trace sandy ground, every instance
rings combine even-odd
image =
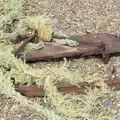
[[[31,2],[28,0],[27,1],[27,6],[28,11],[27,11],[29,15],[33,14],[34,15],[45,14],[56,21],[58,22],[55,25],[56,29],[61,31],[68,35],[76,34],[83,35],[81,34],[86,34],[86,31],[97,32],[107,32],[111,33],[120,34],[119,32],[120,28],[120,9],[119,4],[120,6],[120,1],[118,0],[35,0],[32,2]]]
[[[26,0],[25,13],[28,15],[39,15],[44,14],[50,17],[53,22],[55,30],[56,31],[61,31],[66,34],[69,35],[77,34],[82,35],[89,31],[92,32],[102,32],[113,33],[119,35],[120,35],[120,6],[120,1],[118,0],[35,0],[29,1],[31,0]],[[33,111],[27,108],[23,107],[17,102],[14,100],[10,98],[6,98],[6,97],[1,95],[0,98],[0,120],[35,120],[39,119],[40,120],[40,116],[35,113],[35,111]],[[53,65],[54,63],[53,62],[49,63],[41,63],[38,65],[42,64],[43,67],[47,65]],[[79,60],[75,60],[72,66],[75,69],[77,65]],[[56,64],[60,64],[59,63],[55,63]],[[39,99],[36,100],[39,101]]]

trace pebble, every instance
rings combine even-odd
[[[106,100],[103,102],[103,106],[106,108],[113,108],[114,104],[113,104],[112,100],[108,100],[110,99]]]
[[[115,106],[120,107],[120,103],[119,103]]]
[[[22,118],[22,114],[21,116],[19,113],[18,118]]]
[[[118,117],[119,119],[120,117],[120,113],[119,111],[117,115]]]
[[[32,120],[36,120],[40,117],[36,114],[35,114],[32,116]]]

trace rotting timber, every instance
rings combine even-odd
[[[54,40],[50,42],[47,42],[45,43],[46,47],[45,47],[40,50],[29,53],[26,57],[26,62],[36,62],[42,60],[50,59],[52,58],[56,58],[69,57],[78,56],[78,55],[82,57],[87,56],[93,55],[97,55],[101,54],[103,56],[104,62],[104,63],[108,63],[111,54],[118,53],[120,52],[120,37],[119,37],[115,35],[104,33],[97,33],[93,34],[89,34],[81,36],[71,36],[68,38],[74,41],[78,41],[80,44],[80,45],[76,47],[72,47],[64,45],[59,45],[54,42]],[[43,97],[45,93],[42,87],[39,87],[35,85],[27,87],[28,86],[16,86],[15,89],[18,93],[19,92],[24,95],[30,97]],[[59,82],[56,86],[58,89],[58,91],[62,91],[64,93],[76,93],[78,94],[85,93],[86,87],[90,87],[93,88],[95,87],[94,83],[89,84],[87,83],[83,86],[80,88],[77,87],[68,83],[63,83],[59,84]],[[120,79],[115,77],[113,80],[108,80],[104,82],[111,88],[115,88],[112,90],[119,90],[120,88]],[[30,39],[25,41],[29,41],[25,43],[23,47],[30,41]],[[15,51],[16,51],[20,48],[15,47]],[[111,74],[113,74],[112,71]],[[54,39],[54,36],[53,37]]]
[[[26,62],[37,62],[37,61],[49,59],[54,58],[70,57],[75,56],[79,56],[83,57],[84,56],[97,55],[101,54],[103,56],[105,64],[106,63],[108,63],[109,59],[111,54],[115,53],[119,53],[120,51],[120,47],[119,49],[120,43],[120,37],[118,37],[115,35],[104,33],[98,33],[94,34],[90,34],[81,36],[71,36],[68,38],[74,41],[78,41],[80,44],[79,46],[75,47],[71,47],[69,46],[56,44],[54,41],[50,42],[45,42],[45,46],[46,45],[43,49],[29,53],[27,54],[26,58]],[[21,46],[17,48],[17,44],[16,46],[15,53]],[[28,43],[27,40],[24,42]]]
[[[76,86],[69,83],[58,83],[56,86],[58,90],[59,91],[64,93],[64,94],[68,93],[66,94],[73,94],[71,93],[80,94],[85,94],[86,92],[86,87],[90,87],[90,88],[94,89],[94,87],[98,87],[100,86],[95,86],[94,83],[88,84],[89,83],[83,84],[85,85],[80,88]],[[43,88],[42,87],[38,87],[37,85],[30,86],[28,87],[24,85],[20,86],[16,86],[15,89],[16,91],[21,93],[23,95],[29,97],[44,97],[45,93]],[[120,80],[116,80],[116,79],[111,81],[109,80],[105,81],[105,83],[111,88],[115,88],[112,90],[120,90]]]

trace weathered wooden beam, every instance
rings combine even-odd
[[[88,84],[89,83],[83,84],[85,85],[80,88],[74,85],[67,83],[59,83],[57,84],[56,85],[56,86],[58,90],[59,91],[64,93],[64,94],[68,93],[72,94],[70,93],[79,94],[85,94],[86,87],[89,87],[93,89],[96,87],[97,87],[94,83]],[[15,89],[18,93],[19,92],[23,95],[29,97],[44,97],[44,95],[45,93],[43,88],[41,87],[36,86],[38,85],[29,86],[29,87],[24,85],[22,86],[16,86]],[[111,88],[113,88],[113,90],[120,90],[120,80],[108,80],[104,82]]]

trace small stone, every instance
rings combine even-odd
[[[35,113],[32,117],[33,120],[36,120],[39,116],[36,114]]]
[[[112,111],[111,112],[116,115],[117,115],[118,111],[117,109],[112,109]]]
[[[90,118],[93,118],[94,117],[94,113],[92,112],[90,112]]]
[[[117,107],[120,107],[120,103],[119,104],[118,102]]]
[[[88,34],[92,32],[91,30],[86,30],[87,35]]]
[[[113,103],[112,100],[107,100],[103,102],[103,106],[106,108],[112,108],[113,107]]]
[[[120,112],[117,113],[118,118],[120,118]]]
[[[19,113],[18,118],[22,118],[22,114],[21,116]]]

